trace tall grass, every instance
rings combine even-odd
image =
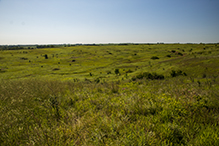
[[[0,128],[0,144],[3,145],[219,145],[219,110],[218,103],[219,87],[218,82],[212,82],[210,86],[207,80],[211,82],[210,78],[201,81],[201,87],[195,82],[190,82],[187,77],[181,76],[174,78],[170,78],[163,80],[148,80],[144,79],[133,82],[116,82],[96,83],[63,81],[31,78],[22,80],[2,80],[0,84],[0,112]]]

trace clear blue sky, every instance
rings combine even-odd
[[[159,42],[172,43],[176,42],[185,43],[189,42],[194,43],[200,43],[219,42],[219,0],[0,0],[0,45],[34,44],[79,43],[118,43],[122,42],[139,43],[154,43]]]

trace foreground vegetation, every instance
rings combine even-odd
[[[218,79],[219,65],[219,46],[216,44],[187,44],[183,45],[177,44],[168,45],[162,44],[157,45],[117,45],[95,46],[78,46],[58,48],[49,48],[26,50],[5,50],[0,52],[0,60],[1,66],[0,79],[0,145],[219,145],[219,83]]]

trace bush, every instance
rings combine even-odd
[[[86,78],[85,77],[85,82],[91,83],[92,81]]]
[[[28,58],[23,57],[19,59],[25,60],[28,60]]]
[[[132,73],[133,71],[129,69],[129,70],[125,72],[127,73]]]
[[[115,74],[119,74],[119,69],[115,69]]]
[[[179,52],[177,54],[181,56],[183,56],[183,54]]]
[[[158,59],[160,58],[156,56],[154,56],[152,57],[150,58],[154,60],[156,59]]]
[[[162,75],[158,75],[157,73],[153,73],[146,72],[139,74],[135,77],[132,78],[133,82],[134,81],[137,79],[143,79],[143,78],[147,79],[156,80],[160,80],[164,79],[164,76]]]
[[[99,77],[98,79],[97,77],[94,81],[97,83],[101,82],[100,81]]]
[[[54,68],[53,71],[57,70],[61,70],[58,68]]]
[[[176,70],[172,70],[170,74],[171,74],[171,77],[175,77],[181,75],[187,76],[188,75],[184,72],[183,72],[180,70],[174,71]]]

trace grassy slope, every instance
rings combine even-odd
[[[188,44],[183,45],[175,44],[170,45],[162,44],[157,45],[129,45],[119,46],[113,45],[107,46],[80,46],[60,48],[29,50],[0,51],[1,82],[0,87],[0,112],[0,134],[0,144],[5,145],[97,145],[182,145],[219,145],[219,130],[218,126],[219,116],[218,98],[219,92],[218,76],[219,68],[219,46],[212,44],[198,44],[200,45]],[[147,80],[145,79],[133,81],[131,79],[141,73],[147,71],[165,75],[165,80]],[[171,78],[170,71],[179,69],[188,75]],[[114,71],[116,68],[120,70],[120,75],[115,75]],[[154,55],[160,58],[156,60],[149,59]],[[100,83],[96,83],[96,78],[100,78]],[[126,73],[129,69],[133,71],[132,73]],[[45,59],[44,54],[47,54],[49,58]],[[166,56],[171,54],[171,58]],[[179,51],[183,56],[179,55]],[[110,70],[111,74],[107,74]]]

